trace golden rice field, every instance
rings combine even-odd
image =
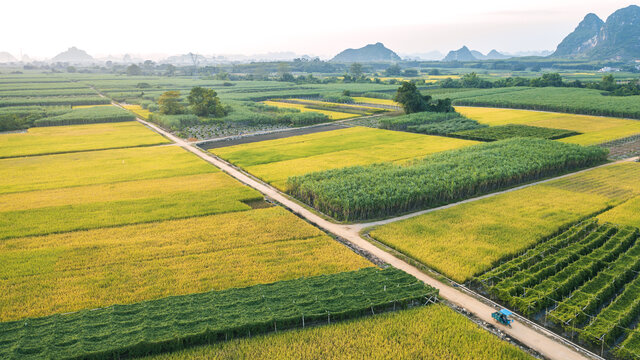
[[[163,144],[170,142],[165,138],[137,122],[119,122],[117,123],[108,123],[84,125],[41,127],[30,128],[26,133],[0,134],[0,158],[61,153],[94,150],[110,149]]]
[[[219,171],[193,155],[176,146],[161,146],[107,150],[18,158],[0,159],[0,194],[86,185],[103,184],[125,181],[153,179],[166,177],[207,173]]]
[[[516,124],[570,130],[580,132],[580,135],[564,138],[558,141],[583,145],[594,145],[634,135],[640,134],[640,121],[627,119],[604,117],[524,110],[472,107],[456,107],[456,110],[465,116],[487,125],[494,126],[510,124]]]
[[[308,276],[341,272],[372,266],[369,262],[307,223],[278,206],[241,212],[154,223],[41,236],[9,239],[0,241],[0,321],[5,321],[125,303],[131,303],[174,295],[246,286]]]
[[[369,233],[372,237],[459,282],[463,282],[476,274],[485,271],[502,258],[526,249],[541,239],[553,234],[562,227],[621,203],[630,198],[640,194],[640,163],[624,163],[591,170],[565,178],[445,209],[375,228]]]
[[[400,106],[400,104],[392,100],[388,99],[369,98],[367,97],[353,97],[354,101],[359,102],[357,103],[372,104],[381,105],[396,106]]]
[[[155,221],[176,219],[230,212],[250,210],[252,208],[244,202],[262,200],[262,195],[256,191],[243,185],[222,172],[216,173],[117,183],[74,187],[6,194],[0,195],[0,239],[98,228]]]
[[[626,225],[636,227],[640,227],[640,195],[598,216],[601,221],[609,222],[617,224]]]
[[[520,359],[532,359],[532,357],[516,347],[497,338],[446,306],[438,304],[389,313],[330,325],[290,331],[244,339],[238,339],[214,345],[197,347],[173,353],[158,355],[144,358],[150,360],[240,359],[397,359],[503,360]]]
[[[124,108],[130,111],[135,114],[139,117],[145,120],[149,118],[149,115],[152,113],[148,110],[141,107],[143,106],[137,105],[123,105]]]
[[[302,112],[314,112],[326,115],[329,119],[334,120],[340,120],[359,116],[357,114],[326,110],[314,109],[309,108],[304,105],[300,104],[295,104],[276,101],[263,101],[264,104],[277,107],[282,108],[296,109]]]
[[[287,177],[306,174],[312,172],[358,165],[364,165],[381,162],[396,161],[404,161],[438,152],[472,145],[478,143],[474,141],[362,127],[353,127],[343,129],[286,138],[213,149],[211,151],[220,157],[242,168],[279,188],[284,190]]]
[[[335,106],[354,109],[355,110],[366,110],[371,111],[371,113],[378,111],[384,110],[377,107],[369,107],[365,105],[352,104],[342,103],[337,103],[318,100],[300,99],[293,98],[287,100],[295,101],[296,103],[300,103],[312,105],[325,106]],[[379,98],[375,100],[380,100]]]

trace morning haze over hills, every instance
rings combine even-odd
[[[554,52],[548,51],[534,51],[509,54],[494,49],[485,54],[464,46],[457,50],[452,50],[445,56],[436,51],[406,55],[407,60],[475,61],[480,60],[499,60],[522,56],[549,56],[553,58],[572,58],[598,60],[629,60],[640,59],[640,6],[631,5],[614,12],[604,21],[592,13],[586,15],[573,32],[566,36]],[[355,49],[347,49],[332,57],[331,62],[397,62],[403,59],[396,53],[379,42]],[[256,55],[224,55],[208,57],[200,55],[202,61],[211,63],[261,61],[289,61],[295,58],[313,58],[305,55],[300,56],[292,52],[281,52]],[[96,59],[82,50],[72,46],[67,50],[51,58],[48,62],[82,63],[103,62],[105,59]],[[169,56],[160,62],[182,64],[190,63],[192,59],[189,54]],[[0,63],[20,62],[20,59],[7,52],[0,52]],[[107,59],[116,62],[137,62],[128,55],[120,58],[111,57]]]

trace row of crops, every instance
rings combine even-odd
[[[455,132],[449,135],[471,140],[486,141],[494,141],[517,137],[530,137],[554,140],[572,136],[579,135],[580,133],[570,130],[558,129],[516,124],[510,124],[508,125],[486,127],[469,130]]]
[[[88,109],[85,113],[69,114],[74,106],[107,105],[111,103],[110,99],[101,97],[90,86],[59,77],[50,77],[45,74],[38,76],[4,78],[0,80],[0,131],[22,130],[35,126],[44,126],[82,124],[111,121],[124,121],[125,116],[122,112],[117,114],[113,109],[110,115],[105,115],[103,110],[98,114],[93,114]]]
[[[415,210],[434,207],[534,180],[594,165],[606,161],[607,150],[596,147],[587,147],[534,138],[515,138],[433,154],[405,165],[389,163],[350,167],[313,173],[289,178],[287,185],[287,192],[328,215],[341,220],[357,220],[384,217]]]
[[[35,126],[54,126],[67,125],[88,124],[116,122],[132,121],[136,119],[134,114],[121,108],[113,106],[97,106],[93,107],[73,109],[65,114],[60,115],[37,120],[33,121]]]
[[[491,91],[499,89],[494,89],[460,92],[446,95],[454,100],[455,105],[481,106],[552,111],[578,114],[632,118],[640,119],[640,96],[626,96],[622,97],[602,95],[602,91],[589,89],[548,87],[546,88],[503,88],[501,92]]]
[[[603,348],[608,348],[613,353],[623,358],[637,358],[640,351],[638,340],[640,331],[634,328],[640,317],[640,230],[634,227],[613,225],[609,223],[600,224],[595,220],[587,220],[546,241],[541,243],[517,257],[498,266],[474,279],[474,283],[496,298],[508,304],[528,316],[534,317],[544,313],[546,319],[568,334],[577,334],[581,341]]]
[[[178,349],[197,344],[203,344],[287,329],[321,324],[423,304],[436,300],[438,291],[394,267],[385,269],[367,268],[358,271],[313,277],[242,288],[165,298],[128,305],[117,305],[105,308],[17,321],[0,323],[0,356],[4,359],[39,359],[43,357],[61,359],[83,358],[106,359],[144,355]]]
[[[447,135],[461,131],[477,129],[487,127],[487,125],[483,125],[474,120],[469,119],[456,112],[448,113],[423,112],[394,117],[381,119],[379,127],[383,129],[402,131],[406,131],[418,133],[434,135]]]

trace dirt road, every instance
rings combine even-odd
[[[250,176],[226,162],[214,156],[199,149],[192,144],[176,137],[151,123],[138,119],[142,123],[173,141],[178,145],[217,167],[243,183],[259,191],[266,196],[280,203],[303,218],[328,232],[337,236],[393,266],[410,274],[439,290],[441,296],[452,303],[465,309],[484,321],[495,324],[490,315],[495,309],[476,298],[460,290],[443,283],[424,273],[417,268],[377,247],[360,237],[358,226],[335,224],[314,213],[274,188]],[[503,332],[550,359],[566,360],[595,358],[587,356],[570,345],[563,343],[553,335],[543,330],[537,330],[516,320],[511,328],[497,325]]]

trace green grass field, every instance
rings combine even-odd
[[[31,128],[27,133],[5,134],[0,134],[0,158],[84,151],[121,148],[154,145],[168,143],[168,140],[137,122],[123,122],[119,123],[113,123],[51,127]]]
[[[640,195],[640,163],[625,163],[592,170],[566,178],[438,211],[382,226],[371,231],[372,237],[459,282],[463,282],[471,277],[492,267],[498,260],[528,248],[544,237],[550,236],[561,228],[593,214],[619,204],[635,195]]]
[[[478,143],[473,141],[360,127],[343,129],[280,139],[232,146],[210,150],[216,155],[239,166],[279,188],[283,190],[288,177],[319,171],[382,162],[401,162],[433,153],[472,145]]]

